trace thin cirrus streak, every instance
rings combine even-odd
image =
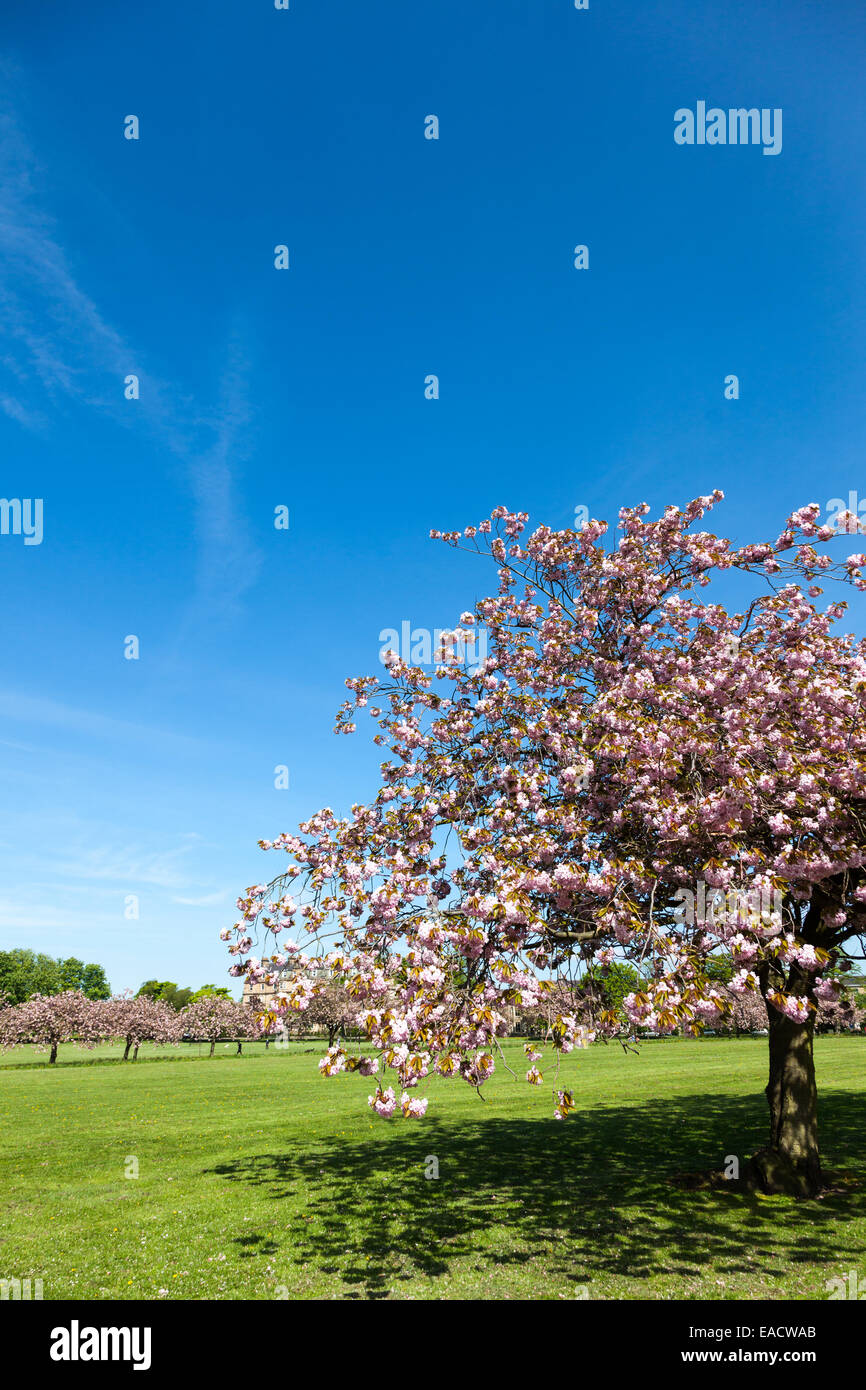
[[[62,245],[55,221],[39,203],[40,165],[23,131],[17,113],[8,105],[0,113],[0,411],[15,425],[43,436],[51,433],[51,417],[71,403],[97,410],[125,428],[141,422],[162,447],[181,460],[195,506],[195,531],[198,544],[195,594],[190,608],[207,601],[232,609],[260,572],[260,556],[238,511],[233,460],[242,457],[250,424],[247,384],[249,366],[237,332],[231,334],[216,403],[206,409],[150,373],[145,374],[146,394],[134,414],[125,409],[121,387],[125,377],[144,358],[107,319],[76,278]],[[3,66],[0,75],[9,79],[8,66]]]

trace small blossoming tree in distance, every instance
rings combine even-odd
[[[267,1025],[314,996],[308,961],[318,955],[353,992],[373,1056],[352,1057],[331,1047],[322,1071],[391,1069],[403,1095],[380,1083],[369,1102],[378,1115],[420,1116],[427,1105],[410,1094],[431,1070],[479,1086],[493,1073],[507,1005],[533,1008],[559,981],[583,981],[582,1001],[618,962],[636,967],[642,981],[615,1012],[599,1004],[590,1022],[564,1007],[551,1022],[554,1075],[533,1048],[528,1083],[551,1084],[558,1118],[573,1110],[573,1095],[559,1083],[558,1056],[595,1038],[629,1038],[630,1029],[700,1032],[726,1016],[732,994],[759,991],[767,1007],[770,1059],[768,1144],[751,1161],[748,1180],[767,1190],[813,1195],[821,1183],[813,1044],[816,1005],[833,991],[824,975],[866,927],[866,643],[838,630],[847,605],[837,600],[818,606],[826,577],[863,592],[865,554],[834,560],[827,549],[838,531],[820,524],[817,503],[793,513],[777,540],[738,545],[696,526],[722,496],[717,492],[649,521],[647,504],[619,512],[622,538],[613,553],[600,543],[607,526],[593,519],[579,531],[540,527],[524,539],[526,516],[498,508],[479,526],[432,536],[491,558],[498,572],[498,592],[478,602],[444,638],[434,673],[388,655],[386,675],[347,680],[352,696],[338,716],[338,731],[353,732],[356,709],[368,709],[387,754],[377,795],[341,818],[328,808],[262,847],[289,854],[291,865],[238,900],[242,919],[222,934],[235,958],[230,974],[278,982]],[[454,659],[478,625],[485,626],[490,654],[478,670]],[[722,987],[707,963],[721,951],[733,957],[735,973]]]
[[[187,1005],[178,1016],[182,1033],[210,1042],[210,1056],[214,1055],[216,1042],[222,1040],[242,1040],[259,1036],[260,1030],[254,1014],[249,1008],[230,999],[214,995],[204,997]]]
[[[20,1004],[0,1010],[0,1046],[9,1047],[25,1044],[34,1044],[38,1050],[49,1050],[49,1063],[56,1063],[60,1044],[72,1042],[80,1047],[91,1048],[107,1036],[103,1002],[90,1000],[81,991],[71,990],[49,996],[35,995]]]
[[[125,1045],[123,1060],[128,1060],[131,1049],[133,1054],[132,1060],[136,1062],[141,1043],[147,1041],[157,1044],[176,1044],[180,1042],[183,1030],[181,1026],[179,1013],[164,1001],[145,995],[117,995],[104,1002],[102,1006],[106,1036],[121,1039]]]

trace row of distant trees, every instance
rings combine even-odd
[[[304,1013],[290,1015],[276,1035],[263,1033],[254,1008],[236,1002],[228,988],[206,983],[197,990],[169,981],[147,979],[136,992],[112,996],[104,968],[74,958],[58,959],[22,947],[0,953],[0,1049],[29,1044],[49,1052],[50,1061],[55,1063],[60,1046],[68,1043],[89,1049],[101,1042],[122,1040],[125,1060],[136,1060],[141,1043],[178,1044],[187,1037],[211,1042],[211,1056],[218,1041],[298,1037],[312,1033],[327,1035],[330,1046],[338,1038],[357,1034],[357,1001],[335,982],[324,982]]]
[[[103,966],[93,963],[85,963],[76,957],[55,958],[24,947],[0,952],[0,1003],[18,1005],[37,995],[51,996],[70,991],[78,991],[91,1000],[108,1000],[111,996],[111,989]],[[230,989],[207,984],[195,991],[190,987],[179,987],[175,982],[152,980],[144,981],[137,995],[162,1000],[177,1011],[203,997],[215,995],[231,999]]]
[[[213,984],[207,984],[194,991],[189,987],[180,987],[174,982],[149,980],[144,982],[138,991],[138,997],[146,997],[164,1002],[177,1011],[181,1010],[189,1004],[207,997],[221,997],[227,999],[232,999],[231,991],[225,987],[218,987]]]
[[[219,993],[205,994],[178,1010],[166,1001],[146,994],[113,996],[106,999],[89,999],[81,990],[70,990],[51,995],[35,995],[21,1003],[0,1008],[0,1047],[5,1049],[28,1044],[49,1052],[49,1062],[56,1062],[60,1045],[70,1044],[89,1049],[102,1042],[119,1041],[125,1044],[124,1060],[136,1060],[142,1042],[176,1045],[186,1039],[209,1041],[211,1057],[218,1041],[252,1039],[263,1036],[254,1010]]]
[[[633,966],[625,962],[615,962],[604,969],[594,968],[578,982],[571,984],[560,980],[550,992],[546,993],[537,1007],[517,1009],[515,1032],[535,1037],[543,1036],[556,1014],[573,1013],[589,1027],[603,1009],[623,1017],[622,1002],[627,995],[645,989],[646,981]],[[757,991],[733,992],[727,987],[736,971],[730,956],[719,954],[708,958],[707,973],[730,1006],[730,1010],[722,1019],[714,1021],[712,1031],[717,1034],[737,1036],[765,1031],[768,1026],[767,1011],[762,996]],[[840,977],[838,998],[819,1002],[815,1024],[816,1032],[863,1031],[866,1021],[866,981],[845,982]],[[828,978],[841,972],[828,970]]]
[[[212,1056],[218,1041],[266,1038],[255,1008],[235,1001],[227,988],[204,984],[197,992],[171,982],[145,981],[136,995],[103,993],[101,967],[85,966],[75,959],[56,961],[27,952],[0,952],[0,967],[11,956],[21,973],[0,974],[0,989],[6,980],[6,1000],[0,994],[0,1048],[29,1044],[50,1052],[50,1061],[55,1063],[60,1045],[72,1043],[87,1049],[101,1042],[121,1040],[124,1044],[124,1060],[137,1058],[141,1043],[178,1044],[185,1039],[208,1040]],[[603,1009],[622,1017],[623,998],[642,989],[646,982],[631,964],[615,961],[604,968],[596,968],[577,983],[558,981],[535,1008],[516,1008],[510,1031],[526,1036],[543,1037],[558,1014],[573,1014],[590,1027]],[[358,1002],[338,982],[321,983],[306,1009],[283,1020],[280,1031],[283,1038],[315,1032],[328,1035],[329,1044],[358,1033]],[[735,970],[729,958],[721,955],[710,959],[717,987],[731,1007],[723,1019],[714,1022],[713,1032],[734,1035],[756,1033],[768,1027],[764,1000],[755,992],[735,993],[727,988]],[[862,1031],[866,1022],[866,991],[841,986],[837,999],[819,1003],[816,1025],[817,1031]],[[76,980],[76,984],[19,998],[24,978],[32,979],[36,970],[45,972],[45,979]],[[91,993],[81,985],[87,971],[88,977]],[[52,976],[45,961],[59,972]],[[66,977],[59,973],[62,967],[69,967]]]
[[[29,1044],[49,1052],[49,1062],[56,1062],[60,1045],[70,1044],[89,1049],[102,1042],[121,1041],[124,1045],[123,1060],[136,1060],[142,1043],[173,1045],[191,1039],[209,1041],[212,1056],[218,1041],[256,1039],[277,1040],[317,1032],[327,1036],[330,1044],[357,1031],[358,1002],[336,983],[324,982],[304,1013],[292,1014],[276,1035],[263,1032],[258,1009],[232,999],[228,990],[209,985],[194,993],[150,980],[134,996],[129,993],[102,999],[90,999],[82,990],[68,990],[49,995],[36,994],[18,1004],[0,1005],[0,1049]]]
[[[24,948],[16,948],[0,952],[0,1000],[19,1005],[36,994],[49,995],[71,990],[79,991],[91,1000],[104,1000],[110,997],[111,991],[103,967],[94,963],[85,963],[76,957],[56,958]]]

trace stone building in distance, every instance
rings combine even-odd
[[[258,1009],[265,1009],[274,995],[278,991],[279,985],[262,982],[252,982],[245,977],[243,988],[242,1003]],[[329,970],[324,965],[312,960],[304,970],[308,979],[323,982],[331,978]],[[298,967],[288,964],[279,971],[279,976],[296,974]]]

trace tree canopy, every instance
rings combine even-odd
[[[819,607],[827,579],[862,593],[864,553],[834,561],[826,549],[839,533],[819,523],[818,503],[793,512],[778,538],[738,545],[697,526],[722,497],[718,491],[651,521],[647,504],[619,512],[622,538],[613,553],[600,544],[607,525],[593,519],[578,531],[539,527],[524,540],[527,516],[499,507],[477,527],[431,535],[493,560],[499,585],[443,635],[434,673],[388,653],[386,674],[351,679],[336,729],[351,734],[359,710],[376,721],[375,742],[387,750],[377,794],[342,817],[327,808],[261,847],[289,855],[289,866],[239,899],[241,920],[223,932],[235,960],[229,973],[266,981],[292,958],[298,968],[280,979],[275,1011],[303,1008],[316,989],[305,967],[319,954],[354,992],[374,1058],[350,1058],[341,1046],[330,1049],[324,1070],[385,1065],[403,1093],[379,1083],[369,1102],[379,1115],[421,1116],[428,1102],[412,1094],[431,1069],[480,1087],[494,1070],[506,1004],[534,1005],[559,981],[581,980],[624,961],[639,972],[642,986],[623,996],[622,1013],[603,1007],[590,1029],[571,1012],[560,1013],[553,1030],[553,1113],[567,1117],[574,1099],[559,1083],[556,1056],[594,1039],[624,1039],[637,1029],[700,1031],[728,1014],[730,992],[759,991],[767,1003],[770,1039],[770,1142],[753,1161],[750,1176],[767,1190],[816,1191],[820,1181],[812,1037],[817,1004],[835,991],[827,970],[863,935],[866,914],[866,642],[838,629],[847,607],[838,597]],[[477,667],[457,656],[483,624],[490,655]],[[710,963],[722,951],[735,967],[726,984]]]
[[[12,1004],[22,1003],[36,994],[49,995],[70,990],[80,991],[89,999],[107,999],[111,992],[103,967],[93,963],[87,964],[74,957],[56,959],[27,948],[15,948],[0,952],[0,999],[5,998]]]

